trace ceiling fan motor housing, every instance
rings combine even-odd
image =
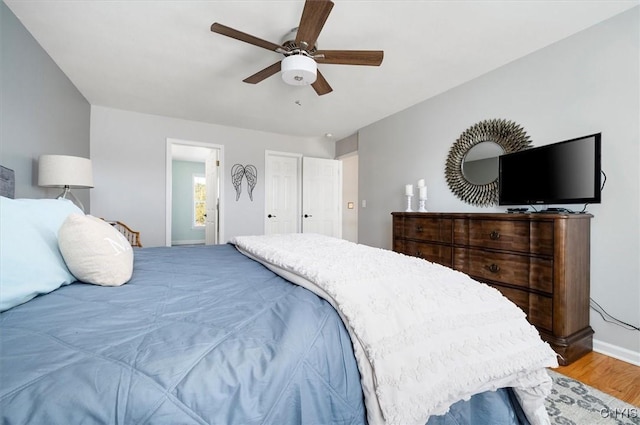
[[[317,76],[317,65],[315,60],[303,54],[295,54],[284,58],[281,63],[281,76],[284,82],[290,85],[309,85],[315,83]]]

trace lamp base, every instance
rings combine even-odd
[[[81,209],[84,214],[85,210],[84,206],[80,200],[70,191],[70,187],[68,186],[64,186],[64,188],[63,192],[59,195],[58,195],[56,199],[68,199],[72,201],[74,203]]]

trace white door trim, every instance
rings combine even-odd
[[[212,149],[217,149],[219,153],[220,169],[219,167],[220,190],[219,197],[220,201],[219,206],[219,230],[218,239],[221,244],[224,240],[224,186],[225,188],[224,179],[224,145],[215,144],[211,143],[185,140],[172,138],[166,138],[166,170],[165,174],[166,178],[165,185],[166,193],[165,202],[166,206],[165,215],[166,219],[165,226],[165,246],[171,246],[172,201],[172,145],[182,145],[207,148]]]

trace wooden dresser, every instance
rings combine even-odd
[[[402,253],[442,264],[464,272],[477,280],[490,284],[523,309],[531,323],[536,326],[542,336],[562,358],[559,363],[567,365],[592,350],[592,330],[589,324],[590,280],[590,220],[592,216],[588,214],[520,214],[494,213],[417,213],[393,212],[393,250]]]

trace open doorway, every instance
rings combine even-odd
[[[214,144],[167,138],[166,167],[166,246],[197,244],[216,244],[223,240],[223,196],[222,191],[224,187],[223,181],[224,175],[222,171],[223,146]]]
[[[342,162],[343,177],[342,196],[342,238],[349,241],[358,243],[358,214],[360,206],[358,200],[358,166],[359,164],[357,151],[342,156],[337,158]]]

